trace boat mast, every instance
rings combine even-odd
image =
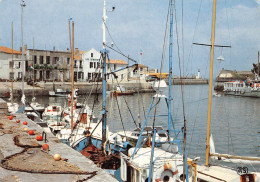
[[[206,150],[206,160],[205,165],[208,166],[209,166],[210,148],[209,142],[210,140],[210,132],[211,116],[212,98],[212,94],[213,76],[213,72],[214,54],[214,49],[215,33],[215,29],[216,11],[216,0],[213,0],[213,7],[212,22],[212,26],[211,43],[211,48],[210,65],[209,86],[208,111],[208,116],[207,133]]]
[[[101,114],[102,112],[102,148],[104,152],[106,149],[106,126],[107,122],[106,107],[106,56],[107,52],[106,47],[106,34],[105,25],[107,17],[106,14],[106,0],[104,0],[103,16],[102,20],[103,19],[102,29],[103,31],[103,46],[102,55],[103,65],[102,78],[103,92],[102,90],[103,96],[103,104]]]
[[[72,41],[71,48],[71,134],[73,131],[73,114],[74,98],[74,21],[72,21],[72,39],[71,43]]]
[[[13,68],[14,64],[13,57],[13,21],[12,24],[12,65],[11,63],[12,67],[11,70],[12,68],[12,74],[11,81],[12,79],[11,86],[11,103],[13,106],[13,81],[14,77]]]
[[[259,67],[259,50],[258,52],[258,70],[257,68],[258,74],[258,79],[260,77],[259,70],[260,72]]]
[[[24,1],[22,1],[21,6],[21,38],[22,54],[22,101],[23,103],[25,98],[24,91],[24,72],[25,74],[24,66],[25,68],[24,63],[24,52],[23,37],[23,8],[26,6]],[[23,104],[25,104],[24,102]]]
[[[34,36],[33,38],[33,53],[32,57],[33,63],[33,100],[34,98],[34,58],[33,60],[34,56]]]
[[[169,80],[168,101],[168,131],[169,131],[173,130],[171,128],[172,119],[171,112],[171,104],[172,98],[171,93],[172,77],[172,55],[173,39],[173,4],[172,0],[171,0],[170,17],[170,32],[169,49],[169,74],[168,78]]]

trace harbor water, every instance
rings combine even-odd
[[[245,156],[260,156],[260,102],[259,98],[252,98],[232,96],[226,96],[221,94],[220,98],[213,96],[212,101],[212,113],[211,132],[213,136],[217,153],[238,155]],[[201,164],[205,159],[205,149],[207,125],[208,101],[208,85],[189,85],[183,86],[184,104],[184,113],[182,102],[182,89],[180,85],[174,85],[172,88],[173,106],[172,110],[175,127],[180,129],[183,125],[183,112],[187,121],[187,145],[188,157],[193,158],[197,156],[201,157]],[[109,130],[112,132],[127,130],[134,130],[138,124],[138,113],[140,113],[141,123],[143,123],[154,93],[141,93],[130,96],[110,97],[110,95],[107,96],[107,105]],[[82,96],[79,97],[79,102],[87,101],[87,105],[91,108],[94,108],[94,116],[101,118],[102,96],[100,95]],[[66,106],[66,97],[47,97],[37,97],[36,101],[46,106],[52,103],[58,103],[62,106]],[[155,125],[167,128],[167,117],[156,117],[155,120]],[[167,114],[167,105],[161,102],[156,108],[156,114]],[[251,170],[260,171],[260,166],[248,166]],[[150,117],[147,125],[152,125],[155,117]],[[31,97],[26,99],[30,101]],[[120,107],[120,113],[118,109]]]

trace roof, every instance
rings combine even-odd
[[[74,59],[78,60],[82,60],[82,58],[78,56],[75,56],[74,54]]]
[[[86,52],[88,51],[80,51],[79,54],[81,55],[85,53]]]
[[[147,68],[149,66],[141,65],[143,64],[138,64],[138,68],[139,67]]]
[[[106,60],[106,63],[115,64],[122,64],[127,65],[127,62],[123,60],[108,60],[110,61]]]
[[[0,46],[0,52],[3,52],[8,54],[12,54],[12,49],[7,47]],[[18,51],[17,51],[13,49],[13,54],[20,54],[21,56],[22,52]]]
[[[250,71],[237,71],[238,74],[245,74],[247,75],[254,74]]]

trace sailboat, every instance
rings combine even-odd
[[[214,46],[215,36],[215,28],[216,10],[216,6],[217,0],[213,0],[212,26],[211,42],[210,71],[209,87],[208,108],[208,115],[207,132],[206,153],[206,157],[205,166],[197,166],[197,181],[204,181],[208,182],[213,181],[227,181],[225,182],[242,181],[240,182],[246,181],[255,182],[260,180],[260,172],[253,172],[251,173],[246,170],[249,170],[245,167],[238,168],[237,171],[231,169],[226,167],[220,166],[210,165],[210,159],[227,162],[233,162],[241,164],[260,164],[260,157],[251,157],[237,156],[226,154],[220,154],[215,152],[215,148],[213,138],[210,131],[211,127],[211,118],[212,96],[213,72],[214,49],[215,45]]]
[[[196,179],[196,165],[192,160],[187,158],[185,141],[185,128],[176,128],[172,115],[172,104],[173,100],[172,95],[172,84],[171,80],[172,76],[172,60],[173,38],[173,14],[174,8],[172,0],[170,0],[169,6],[169,16],[168,20],[170,20],[169,47],[169,77],[168,93],[162,88],[164,84],[159,80],[155,85],[157,88],[156,93],[153,97],[144,122],[143,122],[136,146],[129,149],[127,154],[120,153],[121,161],[121,167],[116,172],[116,178],[120,181],[135,181],[139,182],[144,181],[154,182],[161,181],[170,181],[174,182],[181,181],[187,181]],[[155,120],[158,117],[167,122],[167,130],[164,130],[168,136],[166,141],[156,139],[157,134],[161,132],[155,125]],[[150,117],[155,118],[152,127],[152,132],[148,136],[143,134]],[[166,101],[167,113],[156,113],[156,108],[162,101]],[[148,147],[144,146],[145,143]],[[168,117],[166,119],[162,117]]]

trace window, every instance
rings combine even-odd
[[[40,56],[40,64],[43,64],[43,56]]]
[[[59,57],[54,57],[54,61],[53,64],[57,64],[58,60],[59,62]]]
[[[10,72],[12,73],[9,73],[9,80],[15,79],[14,78],[14,73]]]
[[[90,68],[93,68],[93,62],[90,62]]]
[[[93,53],[91,53],[91,57],[93,57]]]
[[[18,79],[21,79],[22,77],[22,72],[18,72]]]
[[[116,64],[114,64],[114,70],[116,70]]]
[[[94,62],[94,68],[96,68],[96,62]]]
[[[10,60],[9,64],[9,68],[12,68],[12,62]]]
[[[143,69],[144,68],[140,67],[140,71],[143,71]]]
[[[70,65],[70,58],[67,58],[67,65]]]
[[[125,75],[121,74],[121,80],[123,80],[124,76]]]
[[[37,64],[37,57],[38,56],[34,55],[34,64]]]
[[[91,79],[91,73],[88,73],[88,79]]]
[[[50,64],[50,56],[47,56],[46,59],[46,64]]]
[[[82,68],[82,61],[80,61],[80,68]]]
[[[21,68],[21,62],[18,63],[18,68]]]
[[[47,70],[46,73],[46,79],[50,79],[50,70]]]

